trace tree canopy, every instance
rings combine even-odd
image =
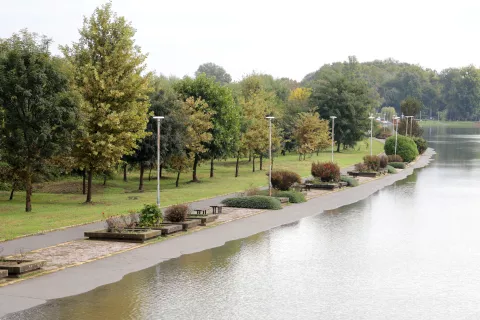
[[[208,77],[212,77],[216,79],[214,80],[218,82],[221,84],[227,84],[231,82],[232,80],[231,75],[226,72],[224,68],[211,62],[207,63],[205,63],[199,66],[196,72],[195,71],[195,76],[197,77],[203,73],[204,74]]]

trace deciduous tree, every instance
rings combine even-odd
[[[300,156],[304,156],[309,153],[313,153],[314,151],[328,147],[330,142],[329,129],[329,124],[327,120],[321,120],[318,113],[314,112],[303,112],[298,114],[295,124],[294,130],[294,134],[297,144],[297,150]]]

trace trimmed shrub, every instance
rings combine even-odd
[[[155,204],[146,204],[142,210],[141,210],[139,218],[139,224],[144,227],[150,227],[158,225],[162,220],[162,212],[160,208]]]
[[[268,209],[277,210],[282,208],[280,201],[274,197],[265,196],[257,195],[259,196],[242,197],[228,198],[223,200],[222,203],[229,207],[247,208],[260,209]]]
[[[281,171],[272,171],[272,175],[271,180],[273,188],[280,190],[285,191],[289,190],[291,186],[295,183],[301,183],[301,177],[297,173],[290,171],[283,170]]]
[[[187,216],[190,212],[190,207],[189,209],[188,205],[182,204],[179,204],[171,206],[165,210],[165,219],[171,222],[182,222],[186,220]]]
[[[390,165],[386,165],[388,166],[386,168],[389,174],[393,174],[397,173],[396,169]]]
[[[399,135],[398,134],[397,149],[397,154],[402,157],[404,161],[409,162],[414,160],[419,154],[415,142],[411,138]],[[391,155],[395,153],[395,137],[392,136],[386,140],[384,148],[386,154]]]
[[[428,148],[428,144],[426,140],[424,138],[420,137],[414,137],[412,138],[416,145],[417,149],[419,153],[419,154],[423,154],[426,150]]]
[[[382,155],[379,157],[380,161],[380,168],[383,169],[387,167],[389,161],[387,156],[386,155]]]
[[[275,197],[288,197],[290,203],[299,203],[306,202],[306,200],[304,194],[300,192],[294,191],[276,191],[274,194]]]
[[[364,159],[364,164],[367,166],[368,170],[375,171],[379,171],[380,167],[380,159],[378,156],[374,155],[371,156],[369,155],[365,156],[364,155],[363,161]]]
[[[319,178],[324,182],[338,182],[340,178],[340,169],[338,165],[332,162],[319,162],[315,163],[312,163],[311,169],[311,173],[313,177]]]
[[[367,165],[363,163],[359,163],[355,164],[355,171],[362,172],[368,172],[369,170]]]
[[[389,164],[391,162],[404,162],[403,158],[397,154],[398,155],[388,155],[387,158],[388,156],[388,160]]]
[[[393,167],[394,168],[401,169],[405,169],[406,166],[404,162],[392,162],[388,164],[390,165],[389,166]]]
[[[341,181],[349,183],[348,184],[348,186],[355,187],[359,185],[359,181],[354,178],[349,176],[341,176],[340,179]]]

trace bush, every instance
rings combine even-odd
[[[387,165],[386,170],[387,168],[388,173],[391,174],[397,173],[396,169],[390,165]]]
[[[402,157],[398,155],[390,155],[386,156],[388,157],[388,162],[404,162]]]
[[[304,194],[300,192],[294,191],[276,191],[274,194],[275,197],[288,197],[290,203],[299,203],[306,202],[306,200]]]
[[[379,171],[380,167],[380,159],[378,156],[374,155],[371,156],[367,155],[368,156],[364,156],[363,161],[364,159],[364,164],[367,166],[368,170],[373,171]]]
[[[359,185],[359,181],[354,178],[349,176],[341,176],[340,179],[341,181],[349,183],[348,184],[348,186],[355,187]]]
[[[379,139],[386,139],[391,136],[392,136],[392,133],[389,131],[381,131],[383,132],[379,132],[375,137]]]
[[[174,205],[167,208],[165,212],[165,219],[171,222],[182,222],[186,220],[187,216],[190,211],[188,205],[182,204],[177,204],[179,205]]]
[[[279,200],[273,197],[266,196],[262,196],[258,195],[259,196],[242,197],[228,198],[223,200],[222,203],[230,207],[246,208],[263,209],[270,209],[277,210],[282,208],[281,204]]]
[[[387,167],[389,161],[387,156],[386,155],[382,155],[379,157],[380,161],[380,168],[383,169]]]
[[[355,171],[360,172],[368,172],[369,170],[367,165],[363,163],[359,163],[355,164]]]
[[[140,218],[140,220],[139,224],[144,227],[150,227],[158,225],[162,220],[162,212],[159,207],[155,204],[146,204],[142,210],[141,209],[139,220]]]
[[[401,162],[393,162],[389,163],[389,167],[390,166],[394,168],[401,169],[405,169],[406,166],[405,163]]]
[[[284,171],[272,171],[272,175],[271,180],[273,188],[284,191],[289,190],[291,186],[295,183],[301,183],[301,177],[297,173],[290,171],[282,170]]]
[[[424,138],[420,137],[414,137],[412,138],[416,145],[417,149],[419,153],[419,154],[423,154],[426,150],[428,148],[428,144],[426,140]]]
[[[411,138],[399,135],[398,136],[397,147],[397,151],[396,153],[402,157],[404,161],[409,162],[414,160],[419,154],[415,142]],[[384,148],[386,154],[391,155],[395,153],[395,137],[392,136],[386,140]]]
[[[338,165],[332,162],[318,162],[316,163],[312,163],[311,172],[312,176],[321,179],[321,181],[326,182],[335,182],[339,181],[340,177],[340,169]]]

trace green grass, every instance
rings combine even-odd
[[[424,120],[419,122],[419,124],[423,127],[433,127],[442,126],[456,128],[470,128],[474,127],[479,126],[479,122],[463,121],[442,121],[428,120]]]
[[[34,192],[32,200],[33,211],[29,213],[24,212],[25,204],[25,192],[16,192],[13,201],[8,201],[9,192],[0,192],[0,241],[43,231],[100,220],[108,216],[128,213],[129,210],[139,211],[143,205],[156,202],[156,180],[148,181],[148,172],[146,172],[146,179],[143,193],[137,192],[139,179],[138,172],[132,172],[129,176],[129,182],[123,182],[120,172],[113,180],[107,181],[107,186],[103,188],[101,179],[94,181],[95,185],[93,197],[93,204],[84,204],[85,196],[78,192],[81,188],[81,178],[71,178],[45,184],[44,188],[56,193]],[[234,178],[235,168],[235,162],[232,158],[226,161],[217,161],[215,165],[215,178],[209,178],[209,163],[202,163],[198,171],[200,183],[191,183],[191,174],[182,174],[179,188],[175,188],[175,174],[166,171],[161,181],[161,194],[162,206],[183,203],[267,185],[267,175],[268,159],[265,158],[263,171],[252,172],[251,163],[246,159],[241,160],[240,177]],[[330,152],[326,151],[308,158],[304,161],[299,161],[297,154],[289,154],[275,158],[273,168],[289,170],[296,172],[303,176],[309,176],[311,161],[329,161],[331,156]],[[342,168],[362,161],[363,156],[369,153],[369,149],[365,143],[360,143],[355,149],[347,150],[335,154],[335,160]],[[383,151],[383,144],[374,140],[373,151],[376,155]],[[259,162],[257,158],[255,167],[259,169]],[[157,174],[152,171],[152,178]]]

